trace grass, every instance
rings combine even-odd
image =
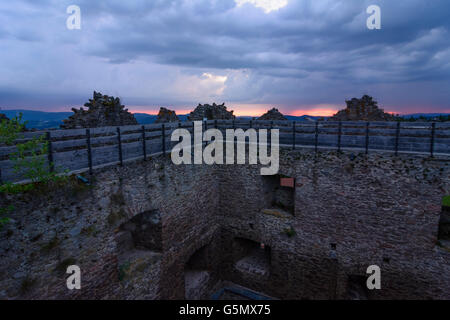
[[[450,207],[450,195],[443,197],[442,204],[442,206],[446,207]]]
[[[124,280],[127,274],[127,273],[131,266],[131,263],[129,262],[127,262],[119,266],[119,281],[120,281]]]
[[[292,227],[284,229],[284,233],[290,238],[295,236],[296,234],[295,229],[294,229]]]
[[[79,181],[75,176],[71,176],[69,182],[71,192],[71,196],[76,197],[81,197],[85,195],[88,191],[93,189],[92,182],[91,185],[84,184],[84,183]]]

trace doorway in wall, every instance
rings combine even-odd
[[[265,209],[271,209],[280,210],[289,214],[294,215],[295,207],[295,180],[294,178],[281,175],[274,175],[272,176],[262,176],[263,182],[264,191]]]

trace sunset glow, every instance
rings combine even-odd
[[[317,106],[318,107],[306,108],[300,108],[290,113],[290,115],[297,116],[307,115],[314,116],[333,116],[336,112],[340,110],[340,108],[338,107],[330,107],[332,106],[327,107]]]
[[[307,115],[314,116],[331,116],[341,109],[337,106],[326,106],[320,105],[314,106],[288,107],[277,106],[269,104],[247,104],[231,103],[229,104],[225,103],[229,111],[233,110],[235,116],[242,117],[240,116],[257,117],[262,115],[272,108],[277,108],[282,113],[286,115],[299,116]],[[131,113],[145,113],[153,115],[157,115],[161,106],[129,106],[128,108]],[[195,106],[189,107],[179,107],[163,106],[171,110],[175,110],[178,115],[188,114],[195,109]]]

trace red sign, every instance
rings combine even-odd
[[[283,187],[289,187],[294,188],[294,178],[280,178],[280,185]]]

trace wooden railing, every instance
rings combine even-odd
[[[361,150],[367,153],[371,150],[386,151],[397,153],[409,152],[436,155],[450,155],[450,122],[437,123],[399,122],[333,122],[329,121],[317,122],[269,121],[249,120],[211,120],[203,122],[203,129],[218,128],[224,133],[226,129],[232,129],[241,128],[245,130],[249,128],[260,129],[280,129],[280,143],[281,147],[300,148],[314,148],[316,151],[323,148],[340,150],[347,149]],[[171,142],[171,133],[178,128],[184,128],[193,134],[193,122],[177,122],[173,123],[83,129],[24,132],[22,141],[45,134],[49,143],[48,154],[44,155],[53,166],[54,170],[68,170],[72,172],[92,170],[96,167],[123,163],[170,151],[177,142]],[[16,146],[0,146],[0,171],[2,181],[19,181],[23,178],[14,173],[10,154],[16,150]]]

